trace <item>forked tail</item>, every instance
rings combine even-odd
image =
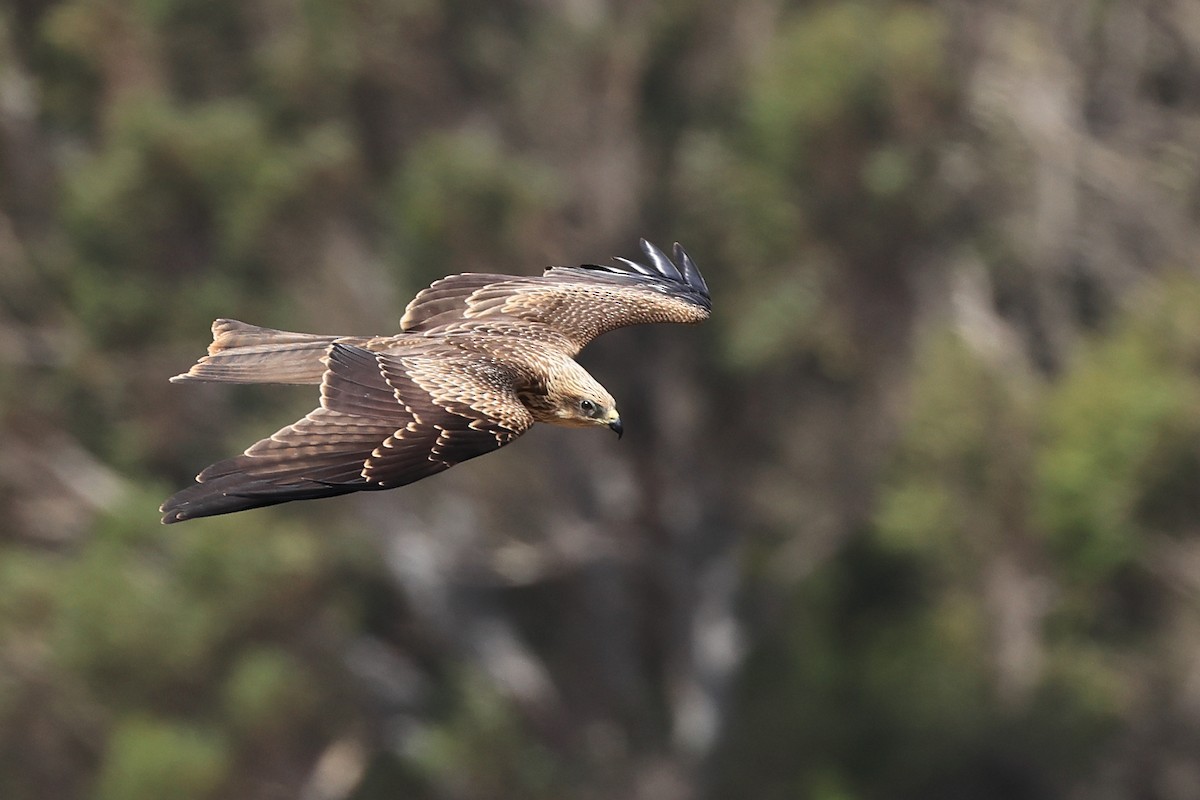
[[[244,383],[319,384],[325,369],[324,357],[331,344],[346,337],[288,332],[255,326],[235,320],[219,319],[212,324],[213,341],[205,355],[187,372],[170,378],[171,382],[200,381]]]

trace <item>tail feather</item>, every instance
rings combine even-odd
[[[256,326],[234,320],[218,319],[212,325],[213,340],[204,356],[186,372],[171,378],[171,382],[208,381],[240,383],[319,384],[325,369],[324,357],[331,343],[346,337],[289,332]]]

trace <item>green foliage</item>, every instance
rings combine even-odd
[[[0,549],[0,633],[3,637],[17,637],[37,632],[50,623],[57,610],[57,601],[53,580],[58,575],[58,564],[17,547],[10,546]]]
[[[953,95],[945,74],[947,29],[944,16],[929,7],[843,0],[786,12],[768,50],[756,56],[741,88],[739,114],[719,130],[690,131],[679,141],[677,176],[700,239],[739,277],[723,295],[732,311],[716,323],[729,326],[724,338],[726,359],[732,368],[750,371],[811,355],[828,375],[841,380],[862,368],[846,309],[839,304],[843,281],[860,272],[905,271],[905,251],[915,244],[911,232],[947,213],[930,189],[934,156],[949,131],[946,122]]]
[[[339,717],[329,712],[341,690],[316,678],[314,673],[337,674],[336,653],[295,650],[296,636],[321,631],[333,641],[353,610],[342,603],[339,584],[363,568],[353,539],[267,518],[248,528],[244,521],[219,522],[163,536],[164,528],[146,510],[161,493],[135,493],[117,512],[100,520],[88,541],[70,559],[6,548],[0,557],[0,652],[24,652],[26,664],[10,680],[0,680],[0,728],[43,723],[60,716],[80,721],[109,743],[98,778],[98,797],[215,797],[233,769],[232,749],[306,748],[314,735],[331,735]],[[39,690],[27,677],[42,672],[60,677],[51,695],[34,709],[29,702]],[[0,738],[17,753],[29,743]],[[25,768],[9,764],[18,777]]]
[[[781,30],[751,89],[748,118],[756,152],[764,153],[775,166],[789,170],[800,164],[816,167],[819,161],[808,156],[807,149],[816,144],[833,145],[824,137],[837,134],[847,127],[864,129],[883,124],[902,126],[909,121],[909,106],[923,96],[939,92],[943,87],[945,22],[932,7],[884,4],[848,0],[818,5],[793,16]],[[887,146],[866,168],[867,185],[881,194],[893,194],[904,185],[906,152]]]
[[[681,191],[696,198],[690,212],[702,220],[721,219],[728,223],[729,247],[741,257],[732,263],[735,269],[744,264],[761,264],[785,256],[794,245],[798,224],[802,221],[800,203],[795,187],[768,164],[763,163],[755,154],[741,154],[713,133],[696,133],[689,134],[680,144],[679,163]]]
[[[1030,459],[1032,428],[1027,398],[1016,383],[982,361],[960,338],[944,332],[925,338],[915,360],[908,415],[892,470],[881,497],[876,522],[880,542],[899,551],[920,553],[942,564],[940,572],[946,578],[965,564],[980,564],[993,543],[1023,529],[1021,514]]]
[[[515,252],[535,235],[539,216],[558,202],[560,190],[554,171],[544,164],[509,153],[494,131],[470,129],[455,133],[437,135],[414,146],[397,175],[393,195],[394,217],[402,254],[411,261],[425,265],[431,280],[444,274],[448,266],[464,267],[484,258],[496,260],[496,245],[504,252]],[[474,231],[486,231],[486,242],[474,240]]]
[[[124,548],[98,545],[62,577],[73,590],[65,595],[56,621],[55,658],[62,667],[80,675],[94,690],[106,692],[110,698],[136,704],[145,696],[163,697],[182,692],[213,668],[214,648],[219,643],[227,623],[210,607],[193,601],[159,567]]]
[[[1048,787],[1086,768],[1094,748],[1111,739],[1130,705],[1128,666],[1118,654],[1123,647],[1167,647],[1156,639],[1157,618],[1145,606],[1144,554],[1154,535],[1186,535],[1193,523],[1191,495],[1177,488],[1195,481],[1200,437],[1200,317],[1200,283],[1176,279],[1168,290],[1145,297],[1107,335],[1088,345],[1068,373],[1050,384],[1015,380],[975,354],[960,338],[945,332],[924,338],[917,352],[906,421],[866,547],[873,558],[887,558],[890,580],[876,586],[861,565],[844,568],[866,582],[830,592],[835,598],[861,598],[871,613],[855,612],[856,627],[826,631],[801,623],[802,638],[774,654],[786,670],[798,670],[788,681],[828,690],[799,663],[859,664],[862,673],[846,680],[864,694],[879,736],[919,737],[910,758],[976,759],[992,725],[1014,735],[1002,746],[1038,767]],[[999,702],[990,685],[1002,675],[994,648],[1002,629],[984,588],[998,559],[1021,565],[1042,542],[1047,548],[1036,584],[1056,583],[1043,612],[1027,620],[1045,643],[1045,661],[1029,694],[1015,706]],[[910,796],[894,783],[899,766],[875,765],[891,796]],[[961,750],[951,753],[920,738],[926,734],[958,738]],[[841,641],[849,642],[853,652],[827,655]],[[923,587],[919,594],[894,594],[897,586]],[[848,754],[833,754],[833,761],[851,763]],[[817,608],[829,598],[809,598]],[[832,671],[823,680],[846,678]]]
[[[1019,379],[978,355],[963,339],[945,330],[923,336],[916,351],[905,419],[871,527],[857,543],[804,583],[748,665],[738,706],[745,728],[735,718],[725,780],[755,780],[743,764],[755,763],[762,796],[927,797],[919,776],[946,764],[964,765],[959,792],[968,797],[985,789],[965,766],[1012,758],[1027,766],[1021,796],[1038,796],[1095,768],[1095,760],[1131,711],[1130,652],[1169,652],[1170,638],[1145,595],[1144,554],[1155,535],[1185,536],[1194,529],[1191,494],[1178,490],[1196,479],[1200,413],[1200,283],[1177,279],[1168,290],[1145,297],[1107,335],[1088,345],[1069,371],[1054,382]],[[1037,574],[1022,586],[1043,591],[1024,623],[1043,651],[1027,656],[1036,667],[1030,685],[1014,696],[998,689],[1008,680],[1000,642],[1014,633],[989,588],[1000,562]]]
[[[1037,512],[1053,549],[1077,578],[1086,581],[1103,580],[1136,562],[1150,532],[1176,533],[1187,528],[1194,506],[1187,491],[1177,491],[1200,477],[1196,454],[1200,449],[1200,377],[1196,373],[1200,324],[1195,312],[1200,290],[1194,283],[1177,280],[1158,297],[1151,297],[1108,337],[1089,346],[1077,365],[1048,399],[1044,425],[1044,445],[1038,458]]]
[[[512,700],[504,696],[480,674],[468,671],[457,676],[451,685],[452,707],[444,722],[420,735],[414,745],[412,765],[435,783],[448,787],[453,796],[482,797],[513,796],[531,798],[561,797],[564,790],[561,775],[552,752],[528,736]]]
[[[247,648],[232,666],[224,688],[224,706],[230,726],[252,740],[268,741],[286,736],[288,732],[312,722],[320,691],[315,680],[298,658],[278,647]]]
[[[697,796],[851,800],[924,798],[1173,797],[1200,776],[1187,697],[1196,662],[1193,560],[1200,505],[1200,283],[1163,272],[1171,260],[1192,270],[1198,166],[1191,33],[1129,0],[1090,4],[1083,25],[1063,25],[1049,5],[820,0],[806,3],[512,3],[418,0],[61,0],[0,9],[0,698],[0,798],[178,798],[331,796],[447,798]],[[199,352],[212,317],[339,330],[395,318],[388,282],[413,291],[452,270],[536,271],[545,255],[643,235],[686,243],[714,288],[714,319],[688,336],[695,354],[661,370],[605,343],[585,356],[630,385],[628,412],[654,424],[620,463],[571,457],[570,489],[523,478],[414,487],[397,516],[361,517],[352,502],[273,509],[162,529],[153,508],[201,466],[310,409],[311,392],[164,384]],[[498,688],[463,632],[443,626],[476,613],[510,616],[554,686],[554,703],[527,705]],[[992,267],[987,324],[960,334],[956,271],[978,254]],[[529,585],[481,588],[493,552],[468,546],[477,526],[519,545]],[[693,684],[712,691],[720,729],[711,755],[683,746]],[[730,697],[703,659],[728,626],[749,651]],[[469,507],[553,498],[554,505],[516,518],[571,530],[512,530]],[[382,667],[364,683],[342,665],[349,645],[368,636]],[[426,545],[378,558],[363,522]],[[559,463],[533,435],[516,455],[544,478]],[[580,548],[615,520],[651,534]],[[397,586],[403,575],[436,561],[438,577]],[[693,441],[685,479],[669,452]],[[735,578],[738,544],[754,554]]]
[[[1191,507],[1188,494],[1175,491],[1197,475],[1195,455],[1200,438],[1200,382],[1195,372],[1197,328],[1194,310],[1198,297],[1194,283],[1177,280],[1170,290],[1146,299],[1105,338],[1088,344],[1071,370],[1054,384],[1040,389],[1029,382],[1022,392],[978,360],[960,341],[948,336],[929,341],[917,361],[911,410],[890,488],[882,497],[877,529],[883,541],[904,549],[965,548],[958,557],[982,556],[987,536],[1006,530],[1042,532],[1057,562],[1073,580],[1103,581],[1136,564],[1149,534],[1185,531]]]
[[[190,329],[219,314],[222,300],[232,293],[259,293],[269,277],[270,254],[263,249],[281,213],[301,213],[303,196],[319,187],[323,176],[345,169],[350,156],[345,137],[333,125],[315,128],[293,143],[272,135],[259,111],[239,99],[209,103],[195,109],[176,107],[155,98],[127,102],[113,111],[109,146],[78,166],[64,185],[64,219],[85,268],[70,271],[71,299],[83,323],[99,337],[99,343],[127,343],[147,328],[167,329],[186,324]]]
[[[995,776],[989,765],[1018,762],[1023,770],[1005,773],[1014,797],[1039,797],[1092,767],[1086,758],[1111,737],[1116,717],[1111,700],[1111,673],[1088,669],[1086,659],[1074,659],[1070,668],[1055,666],[1030,701],[1015,706],[998,701],[991,682],[989,621],[974,587],[931,588],[921,577],[928,554],[900,553],[866,540],[847,549],[799,586],[745,667],[718,779],[718,796],[735,797],[752,781],[758,797],[781,798],[823,796],[917,798],[929,797],[929,776],[937,774],[936,785],[953,796],[993,797]],[[1067,675],[1075,674],[1082,682],[1073,685]]]
[[[156,800],[166,797],[194,800],[216,797],[222,784],[228,777],[232,759],[228,745],[219,737],[211,733],[186,725],[148,718],[134,717],[121,722],[113,733],[104,767],[99,776],[96,794],[97,800]]]
[[[181,535],[163,543],[157,520],[145,517],[146,497],[138,496],[139,520],[114,518],[98,527],[87,547],[71,562],[63,565],[53,641],[56,661],[108,696],[108,702],[136,706],[149,698],[165,699],[192,694],[195,703],[203,700],[192,691],[210,674],[221,669],[229,648],[241,635],[264,626],[286,626],[304,622],[300,615],[306,597],[322,590],[323,566],[335,552],[312,532],[262,528],[249,540],[239,524]]]

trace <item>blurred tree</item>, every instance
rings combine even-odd
[[[1200,454],[1200,81],[1194,0],[1113,0],[1102,5],[879,0],[634,2],[17,0],[0,8],[0,797],[612,798],[1191,798],[1200,793],[1199,576]],[[152,509],[174,484],[310,403],[305,390],[167,386],[203,344],[210,319],[228,315],[287,328],[389,333],[410,294],[449,271],[515,271],[626,254],[638,236],[685,242],[712,284],[717,313],[701,330],[622,332],[588,350],[584,361],[618,395],[630,431],[623,444],[539,430],[505,453],[395,494],[277,508],[162,530]]]

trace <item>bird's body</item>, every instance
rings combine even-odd
[[[417,295],[404,312],[399,335],[375,337],[331,336],[279,331],[230,320],[216,320],[207,356],[173,381],[320,384],[320,405],[302,419],[251,446],[241,455],[209,466],[197,476],[197,483],[173,495],[162,506],[164,524],[285,502],[402,486],[503,446],[538,422],[576,427],[605,426],[622,433],[614,399],[573,357],[596,336],[621,326],[650,322],[697,323],[709,317],[710,298],[702,276],[679,244],[674,247],[678,268],[661,251],[642,240],[650,266],[619,259],[619,266],[552,267],[539,277],[465,273],[441,279]]]

